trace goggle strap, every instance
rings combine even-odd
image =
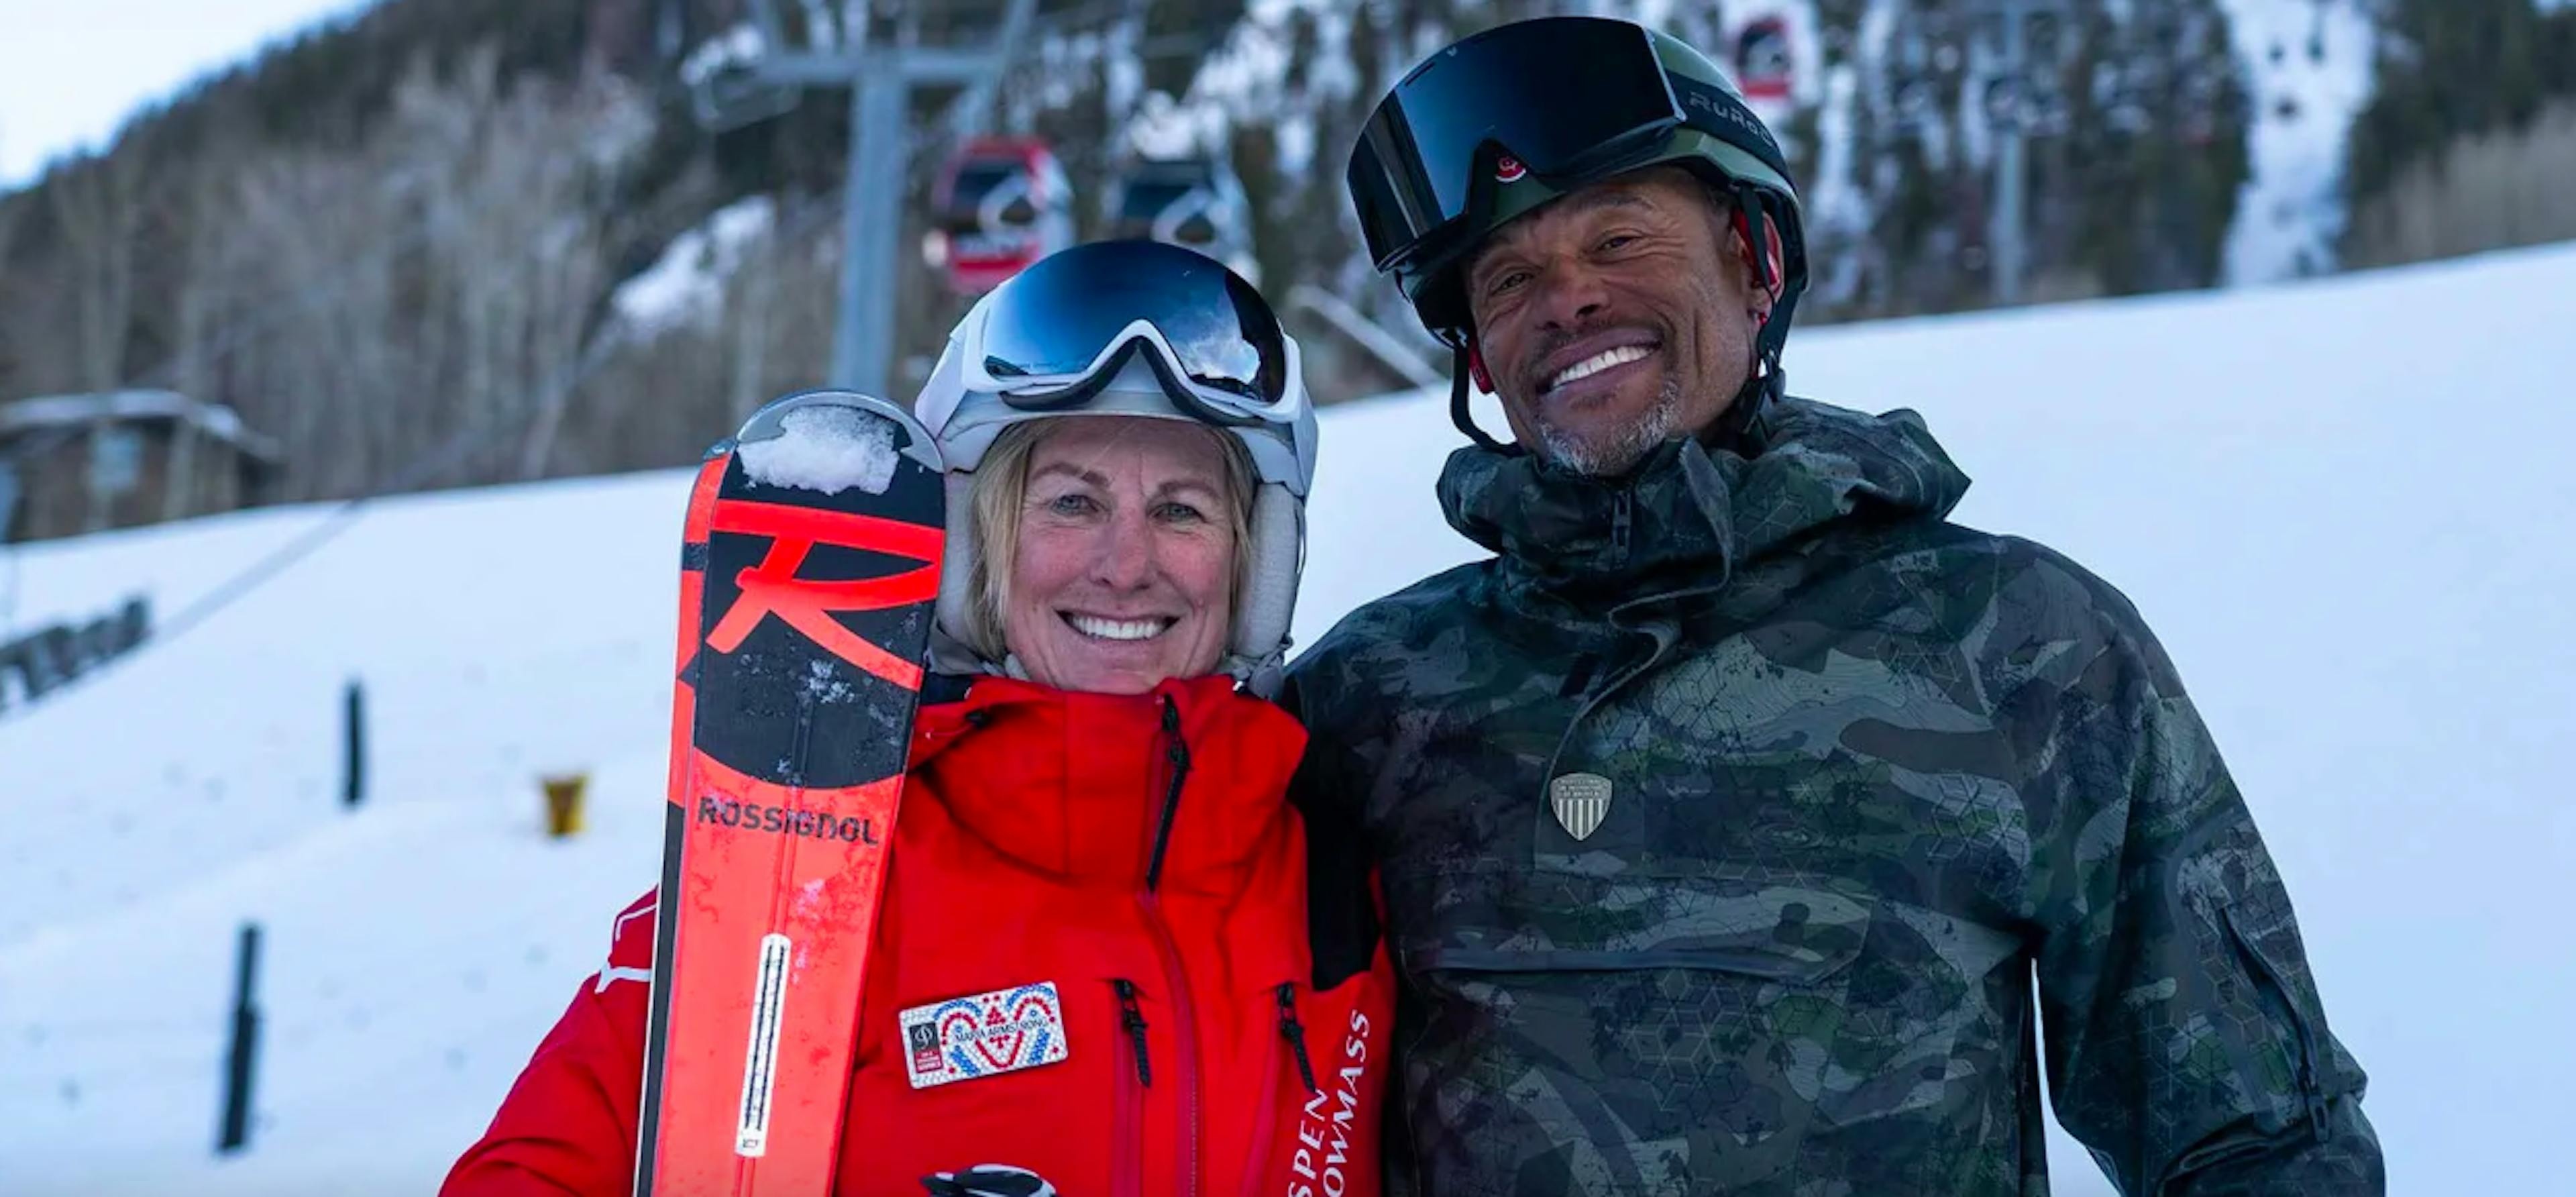
[[[1476,424],[1469,402],[1470,394],[1468,349],[1462,344],[1454,347],[1453,376],[1451,411],[1453,422],[1458,428],[1484,448],[1505,453],[1517,452],[1516,447],[1505,445],[1493,438]]]

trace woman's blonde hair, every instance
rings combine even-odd
[[[1044,419],[1022,421],[1003,429],[983,455],[974,473],[967,509],[975,558],[969,574],[964,618],[966,643],[980,659],[999,665],[1010,657],[1003,626],[1009,601],[1009,581],[1035,448],[1061,421]],[[1250,583],[1251,557],[1248,549],[1257,475],[1248,449],[1238,437],[1212,426],[1196,425],[1219,445],[1222,461],[1223,504],[1230,536],[1231,578],[1225,645],[1231,653],[1234,622]]]

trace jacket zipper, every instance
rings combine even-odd
[[[1190,764],[1186,745],[1181,736],[1176,704],[1166,695],[1162,719],[1162,729],[1166,744],[1167,763],[1170,769],[1169,780],[1159,811],[1146,871],[1145,890],[1148,897],[1158,891],[1160,876],[1177,813],[1177,807]]]
[[[1615,604],[1608,613],[1608,623],[1621,633],[1646,635],[1655,642],[1645,659],[1615,672],[1581,703],[1550,754],[1541,781],[1541,807],[1545,809],[1545,786],[1557,777],[1560,765],[1579,725],[1623,687],[1659,665],[1680,641],[1681,623],[1673,617],[1631,622],[1631,614],[1654,607],[1674,605],[1689,597],[1719,594],[1732,582],[1734,562],[1722,559],[1720,574],[1714,582],[1628,599]],[[1634,495],[1631,489],[1623,488],[1613,492],[1612,539],[1619,563],[1625,563],[1632,536]]]
[[[1116,1128],[1113,1152],[1113,1197],[1140,1197],[1142,1181],[1143,1128],[1142,1123],[1143,1089],[1151,1084],[1145,1020],[1138,1003],[1136,986],[1130,981],[1116,978],[1112,983],[1120,1009],[1120,1020],[1134,1069],[1116,1069]]]
[[[2252,975],[2248,983],[2270,989],[2280,998],[2292,1024],[2298,1057],[2298,1082],[2312,1142],[2328,1142],[2331,1132],[2326,1100],[2318,1090],[2314,1061],[2317,1051],[2313,1030],[2283,979],[2238,925],[2231,908],[2221,906],[2213,921]],[[2272,1148],[2259,1138],[2241,1137],[2234,1140],[2197,1148],[2171,1162],[2149,1191],[2160,1196],[2172,1192],[2176,1178],[2201,1174],[2231,1161],[2259,1156]]]
[[[2278,997],[2292,1024],[2298,1051],[2298,1081],[2313,1142],[2324,1143],[2331,1137],[2326,1099],[2321,1093],[2315,1062],[2319,1053],[2314,1031],[2293,992],[2268,959],[2264,957],[2238,925],[2232,909],[2221,907],[2221,922],[2240,955],[2252,965],[2257,975]]]
[[[1257,1107],[1244,1178],[1240,1191],[1247,1197],[1264,1192],[1263,1173],[1271,1158],[1279,1110],[1280,1056],[1284,1053],[1292,1055],[1307,1093],[1320,1093],[1304,1043],[1303,1028],[1295,1015],[1293,982],[1283,982],[1275,987],[1278,1015],[1278,1030],[1272,1050],[1266,1054],[1261,1086],[1252,1091]]]
[[[1310,1094],[1321,1092],[1306,1048],[1303,1027],[1296,1017],[1293,983],[1282,982],[1275,990],[1279,1014],[1279,1033],[1291,1050],[1303,1085]]]
[[[1128,1037],[1138,1086],[1151,1087],[1151,1079],[1146,1022],[1137,999],[1137,988],[1132,982],[1124,979],[1115,979],[1112,984],[1118,998],[1121,1015],[1121,1026]]]
[[[1177,1025],[1179,1099],[1183,1123],[1178,1149],[1179,1191],[1184,1197],[1195,1197],[1199,1187],[1200,1116],[1198,1106],[1198,1069],[1195,1010],[1175,942],[1159,907],[1158,886],[1182,791],[1191,764],[1174,699],[1165,695],[1162,723],[1170,774],[1164,795],[1140,901],[1170,988]]]
[[[1612,517],[1612,542],[1614,554],[1614,564],[1625,564],[1631,545],[1633,495],[1628,489],[1622,488],[1615,493]]]

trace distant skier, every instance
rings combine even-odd
[[[1773,137],[1698,50],[1625,21],[1558,17],[1499,26],[1438,51],[1394,86],[1349,156],[1348,185],[1371,255],[1458,356],[1456,416],[1480,442],[1450,455],[1437,494],[1450,524],[1496,554],[1359,609],[1295,663],[1284,699],[1313,735],[1301,792],[1320,825],[1337,809],[1376,849],[1403,991],[1402,1128],[1389,1167],[1440,1197],[1516,1194],[2034,1194],[2046,1192],[2042,1060],[2060,1119],[2129,1194],[2366,1195],[2385,1186],[2358,1065],[2329,1031],[2282,881],[2170,660],[2122,595],[2058,553],[1947,522],[1967,482],[1911,412],[1873,417],[1783,395],[1780,353],[1807,272],[1798,197]],[[1464,403],[1470,373],[1498,392],[1517,446],[1476,434]]]
[[[1371,890],[1354,846],[1315,843],[1285,795],[1305,739],[1295,722],[1256,693],[1276,683],[1294,600],[1317,433],[1292,342],[1253,289],[1208,258],[1166,244],[1109,241],[1047,258],[984,299],[957,329],[915,410],[953,470],[949,557],[938,610],[933,683],[921,711],[868,978],[835,1193],[1370,1194],[1378,1191],[1377,1133],[1391,1022],[1391,974],[1366,917],[1309,913],[1308,885],[1342,896]],[[650,895],[619,917],[607,963],[539,1048],[490,1127],[447,1177],[446,1197],[630,1193],[655,915]]]

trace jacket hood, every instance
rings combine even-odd
[[[1786,398],[1769,402],[1734,446],[1712,449],[1694,438],[1667,442],[1626,475],[1605,478],[1577,474],[1528,455],[1469,445],[1451,453],[1438,484],[1438,496],[1451,527],[1500,557],[1505,576],[1569,598],[1605,595],[1646,596],[1665,588],[1730,578],[1840,522],[1946,516],[1970,485],[1914,412],[1902,410],[1874,416],[1807,400]]]

